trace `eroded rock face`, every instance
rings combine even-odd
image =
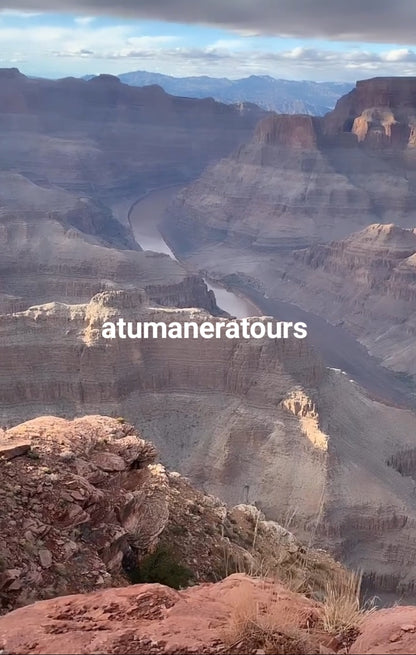
[[[100,232],[99,221],[103,221],[104,209],[98,207],[88,198],[77,198],[65,191],[58,189],[42,189],[21,176],[16,174],[0,173],[0,279],[0,313],[10,313],[23,310],[34,304],[56,301],[72,303],[87,302],[97,293],[108,289],[144,287],[154,302],[175,306],[202,306],[211,311],[215,311],[215,302],[201,278],[196,275],[188,274],[182,266],[165,255],[149,252],[141,252],[132,236],[123,246],[117,239],[115,234],[109,239],[113,246],[104,238],[89,235],[85,232]],[[94,230],[80,225],[83,215],[91,214],[94,209],[98,223]],[[120,234],[127,231],[115,221],[120,228]]]
[[[0,158],[3,170],[12,170],[24,174],[35,183],[60,186],[70,191],[77,190],[90,195],[119,190],[126,192],[135,188],[138,196],[149,188],[182,181],[191,178],[212,159],[225,154],[242,142],[264,112],[253,104],[242,111],[236,106],[224,105],[210,99],[196,100],[171,96],[155,85],[141,88],[125,85],[112,76],[102,75],[88,82],[72,78],[59,80],[29,79],[21,74],[9,76],[6,69],[0,77],[0,130],[3,146]]]
[[[94,412],[123,416],[140,427],[145,437],[155,442],[164,463],[185,474],[200,487],[232,504],[257,503],[267,517],[283,524],[290,515],[297,536],[330,550],[355,568],[364,569],[368,581],[378,589],[414,594],[415,583],[410,553],[416,554],[416,517],[413,500],[415,471],[393,464],[413,447],[416,418],[412,412],[390,407],[370,399],[342,373],[325,369],[310,349],[306,340],[258,340],[102,339],[101,330],[104,321],[189,321],[204,322],[213,318],[199,310],[160,309],[149,306],[144,294],[124,292],[100,294],[88,305],[50,304],[0,319],[0,356],[3,363],[0,390],[3,424],[47,413],[71,416]],[[123,474],[121,460],[105,455],[106,466],[114,469],[114,474]]]
[[[405,147],[412,146],[412,136],[416,113],[416,78],[408,77],[382,77],[359,81],[354,90],[339,100],[334,110],[327,115],[324,120],[324,128],[326,133],[332,135],[350,131],[357,136],[359,141],[371,147]]]
[[[344,240],[320,245],[294,252],[293,259],[287,266],[286,274],[279,284],[280,296],[311,310],[334,323],[340,322],[352,332],[387,366],[414,376],[416,372],[416,360],[414,354],[414,346],[416,335],[415,317],[416,297],[416,230],[405,230],[393,224],[386,225],[374,224]]]
[[[3,69],[0,75],[0,137],[3,145],[0,160],[0,313],[18,311],[37,303],[60,301],[72,303],[86,302],[99,291],[123,287],[147,287],[153,300],[181,306],[203,306],[212,311],[214,305],[202,288],[202,283],[187,275],[181,267],[165,259],[144,257],[133,237],[128,222],[128,212],[130,205],[149,190],[191,180],[212,160],[229,152],[245,139],[264,112],[253,105],[243,110],[209,100],[194,100],[169,96],[159,87],[135,88],[121,84],[116,77],[103,75],[89,82],[71,78],[57,81],[28,79],[18,71]]]
[[[341,99],[334,110],[322,119],[303,116],[269,116],[260,122],[251,141],[227,158],[208,168],[198,180],[180,192],[164,219],[163,229],[175,251],[196,268],[208,273],[212,278],[265,293],[268,298],[295,303],[329,320],[340,321],[387,366],[401,372],[414,374],[414,280],[413,233],[416,223],[416,169],[415,150],[416,78],[378,78],[357,83],[356,89]],[[370,225],[385,226],[392,245],[382,244],[373,227],[367,234],[363,231]],[[309,258],[308,270],[293,264],[294,253],[298,263],[301,256],[295,251],[308,249],[305,258]],[[331,260],[333,279],[319,268],[319,258]],[[400,227],[407,243],[402,248],[397,237]]]
[[[39,599],[65,594],[86,592],[110,586],[126,586],[133,577],[138,578],[147,556],[156,552],[151,574],[177,580],[171,566],[182,567],[182,586],[193,582],[218,580],[239,566],[256,569],[266,556],[271,567],[276,558],[292,566],[305,551],[291,533],[271,521],[266,521],[257,508],[243,505],[230,509],[218,499],[198,491],[185,479],[156,462],[156,452],[153,444],[142,439],[132,426],[120,419],[98,416],[89,416],[71,421],[53,417],[41,417],[7,430],[1,435],[0,446],[1,501],[0,534],[0,613]],[[312,552],[308,557],[334,574],[342,568],[327,555]],[[168,552],[169,563],[158,569],[157,559]]]
[[[189,252],[210,240],[234,244],[239,240],[244,248],[290,249],[301,243],[309,245],[341,238],[371,223],[393,221],[403,227],[413,227],[415,220],[415,163],[412,150],[416,117],[416,82],[414,78],[384,78],[357,83],[356,89],[339,101],[334,111],[322,119],[305,116],[272,115],[262,120],[256,129],[253,139],[230,157],[207,169],[199,180],[179,195],[166,220],[165,228],[177,242],[178,251]],[[186,238],[186,231],[192,230],[192,238]]]

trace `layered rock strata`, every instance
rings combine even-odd
[[[177,339],[103,339],[100,332],[104,321],[186,321],[204,322],[213,318],[199,310],[158,309],[149,305],[144,293],[122,291],[97,295],[88,305],[50,304],[0,318],[2,375],[0,389],[3,425],[49,412],[69,417],[83,413],[101,413],[125,417],[142,428],[144,437],[153,439],[165,463],[190,477],[194,483],[232,504],[255,502],[268,517],[283,524],[289,523],[300,537],[329,549],[354,567],[363,569],[374,588],[413,594],[415,584],[410,554],[416,551],[416,516],[413,509],[414,473],[394,465],[394,458],[412,449],[416,418],[412,412],[386,406],[373,400],[339,372],[325,369],[305,341],[291,338],[287,340]]]
[[[405,373],[415,374],[415,363],[411,350],[414,340],[413,247],[404,248],[408,254],[395,264],[388,281],[374,285],[369,272],[351,257],[346,269],[334,273],[333,283],[324,272],[321,279],[318,265],[307,274],[293,266],[293,252],[309,248],[311,261],[323,256],[333,241],[342,242],[356,232],[358,241],[364,238],[371,259],[367,267],[387,270],[391,264],[380,262],[376,252],[381,242],[372,228],[365,237],[361,231],[370,225],[395,225],[409,235],[416,225],[416,169],[415,148],[416,78],[377,78],[357,83],[357,88],[341,99],[334,110],[323,118],[277,115],[264,118],[259,124],[251,140],[227,158],[208,168],[198,180],[180,192],[165,216],[162,229],[176,253],[195,268],[218,280],[259,291],[273,299],[293,302],[330,320],[341,321],[388,366]],[[353,245],[348,240],[342,253]],[[359,271],[349,272],[356,265]]]
[[[375,224],[343,240],[315,246],[294,252],[293,259],[287,266],[286,274],[279,280],[279,295],[324,317],[335,324],[341,324],[358,337],[363,344],[387,366],[412,376],[416,375],[415,341],[416,335],[415,313],[416,309],[416,230],[405,230],[392,224],[387,225]]]

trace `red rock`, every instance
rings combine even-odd
[[[103,452],[95,453],[92,459],[93,463],[101,469],[108,472],[122,471],[126,469],[126,464],[123,458],[116,454],[109,452]]]
[[[416,652],[416,636],[415,632],[416,614],[416,607],[397,607],[393,608],[381,610],[371,614],[365,619],[361,629],[361,634],[353,645],[350,650],[350,655],[363,655],[372,654],[376,655],[405,654]]]
[[[0,635],[3,649],[8,653],[55,655],[80,655],[88,653],[110,653],[122,655],[129,653],[148,653],[151,646],[155,653],[202,653],[224,652],[223,637],[234,611],[245,598],[253,601],[254,605],[273,602],[275,616],[293,617],[293,627],[301,628],[306,615],[313,613],[317,604],[298,594],[292,593],[279,584],[236,574],[216,584],[202,584],[179,592],[158,584],[137,585],[119,589],[109,589],[90,594],[62,597],[37,603],[14,611],[0,619]],[[311,629],[308,633],[313,653],[320,653],[320,635]],[[248,652],[261,653],[266,652],[256,646]]]
[[[5,460],[9,460],[22,455],[26,454],[30,449],[31,445],[30,441],[11,440],[9,441],[4,441],[0,442],[0,458],[4,458]]]

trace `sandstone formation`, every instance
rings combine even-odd
[[[413,227],[415,220],[415,164],[413,144],[413,122],[416,109],[416,83],[413,78],[393,79],[359,82],[356,89],[339,101],[335,110],[322,119],[303,115],[271,115],[260,122],[251,141],[226,159],[208,168],[201,178],[180,195],[169,214],[166,229],[176,238],[179,251],[191,250],[204,243],[204,239],[234,244],[239,239],[243,246],[257,249],[286,250],[344,237],[361,227],[376,222],[394,222],[403,227]],[[191,227],[192,237],[185,238]]]
[[[3,364],[0,391],[3,425],[49,413],[70,417],[91,412],[125,417],[141,429],[145,438],[153,440],[166,464],[189,476],[195,484],[233,504],[256,503],[268,518],[290,525],[300,538],[330,550],[354,568],[363,568],[368,583],[379,590],[413,595],[415,583],[412,552],[416,556],[416,516],[413,502],[415,481],[413,436],[416,429],[416,416],[412,412],[387,406],[371,399],[342,373],[325,369],[305,340],[159,339],[102,339],[102,323],[123,318],[127,321],[205,321],[213,318],[199,310],[157,308],[150,306],[143,292],[121,291],[97,295],[88,305],[66,305],[54,303],[0,318],[0,357]]]
[[[414,607],[397,607],[378,611],[366,618],[361,629],[361,634],[349,651],[353,655],[364,655],[375,654],[379,655],[390,654],[411,653],[416,650],[416,612]]]
[[[416,224],[416,152],[415,148],[416,78],[378,78],[359,82],[354,90],[339,101],[334,111],[323,117],[271,115],[260,122],[250,142],[236,150],[234,154],[209,167],[198,180],[180,192],[164,217],[162,229],[176,254],[194,268],[215,279],[264,294],[271,299],[292,302],[329,320],[340,321],[386,365],[398,371],[414,374],[414,266],[411,234]],[[341,263],[334,279],[320,268],[300,265],[301,255],[292,256],[297,250],[312,249],[304,256],[316,262],[337,241],[345,257],[345,249],[355,249],[353,242],[363,242],[362,259]],[[377,255],[375,250],[385,248],[378,237],[369,246],[375,231],[363,232],[369,225],[390,226],[393,222],[410,243],[401,254],[396,242],[386,248],[398,254]],[[364,266],[365,250],[372,259]],[[331,272],[334,277],[335,253]]]
[[[0,130],[3,145],[0,160],[2,169],[19,172],[41,186],[53,185],[95,196],[108,197],[117,193],[136,192],[136,198],[149,188],[180,182],[192,178],[210,161],[226,154],[245,139],[257,120],[266,113],[253,105],[242,112],[237,106],[224,105],[211,99],[197,100],[170,96],[157,86],[138,88],[127,86],[111,75],[102,75],[90,81],[68,78],[57,81],[27,78],[16,69],[0,69]]]
[[[45,598],[74,593],[81,593],[111,586],[126,586],[134,579],[157,580],[173,586],[185,586],[196,582],[218,580],[239,567],[245,570],[257,570],[266,559],[270,570],[288,568],[301,579],[307,570],[307,587],[312,592],[322,591],[329,576],[343,573],[341,568],[326,553],[307,552],[286,529],[264,518],[256,508],[244,505],[228,509],[220,500],[197,491],[187,480],[156,462],[155,446],[140,437],[132,426],[119,419],[90,415],[71,422],[55,417],[38,418],[0,434],[1,513],[0,524],[0,613]],[[313,571],[319,566],[319,575]]]
[[[412,654],[416,647],[416,611],[414,607],[398,607],[374,612],[362,620],[358,617],[358,627],[352,630],[352,637],[345,642],[339,634],[329,631],[325,623],[325,605],[293,592],[277,581],[235,574],[222,581],[212,584],[202,584],[180,591],[158,584],[145,584],[47,600],[14,611],[0,618],[0,648],[9,655],[85,655],[98,652],[119,655],[137,654],[150,655],[187,653],[265,655],[288,653],[295,655],[331,653],[372,654]]]
[[[243,601],[262,607],[264,615],[272,607],[276,615],[275,640],[282,649],[266,652],[314,653],[335,652],[329,649],[322,651],[331,640],[319,627],[320,609],[318,604],[288,590],[283,585],[237,574],[215,584],[204,584],[178,592],[161,585],[139,585],[121,589],[111,589],[86,595],[79,595],[46,601],[15,611],[0,619],[0,645],[9,655],[22,654],[62,655],[96,653],[132,654],[185,653],[237,653],[254,654],[267,651],[258,648],[259,638],[245,638],[242,631],[234,644],[228,643],[227,634],[232,627],[236,612]]]
[[[215,310],[215,300],[197,275],[188,274],[182,266],[165,255],[140,251],[132,236],[127,246],[120,247],[115,237],[100,237],[87,234],[80,224],[81,218],[94,212],[98,222],[103,219],[104,212],[86,197],[77,198],[72,194],[57,188],[42,189],[18,174],[0,173],[0,180],[0,249],[0,313],[8,313],[25,309],[31,305],[59,300],[70,303],[88,302],[95,293],[109,289],[144,287],[155,302],[176,306],[202,306],[211,311]]]

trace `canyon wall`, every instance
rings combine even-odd
[[[415,313],[416,303],[416,230],[405,230],[392,224],[387,225],[375,224],[343,240],[315,246],[294,252],[292,261],[288,261],[285,275],[279,280],[279,295],[325,317],[336,324],[340,323],[359,338],[373,354],[381,360],[384,365],[412,376],[416,375],[415,339],[416,335]]]
[[[194,178],[210,162],[227,154],[247,138],[257,121],[265,112],[254,106],[240,108],[207,100],[195,100],[170,96],[159,87],[133,88],[123,84],[115,77],[104,75],[88,82],[71,78],[56,81],[27,78],[16,69],[0,69],[0,134],[2,145],[0,159],[0,313],[24,309],[33,304],[57,300],[71,303],[86,302],[99,291],[125,287],[145,287],[154,301],[183,306],[201,305],[211,311],[215,309],[215,301],[207,292],[202,281],[166,258],[140,254],[128,223],[128,207],[148,190],[188,181]]]
[[[299,536],[319,546],[327,548],[356,568],[364,568],[366,579],[378,589],[413,594],[415,585],[411,560],[416,554],[416,517],[413,507],[414,481],[412,471],[404,470],[397,462],[413,445],[416,417],[414,413],[374,402],[342,373],[325,369],[305,340],[159,339],[102,339],[101,326],[107,320],[197,321],[211,320],[202,310],[155,308],[149,304],[144,292],[117,291],[97,295],[87,306],[52,303],[0,318],[2,375],[0,382],[1,422],[6,425],[49,412],[67,417],[96,412],[125,417],[140,427],[145,437],[151,436],[160,453],[163,462],[185,474],[200,487],[234,504],[245,502],[256,503],[268,517],[291,526]]]
[[[359,82],[354,90],[339,101],[335,109],[323,118],[277,115],[265,117],[258,125],[250,142],[236,150],[234,154],[207,168],[199,179],[180,192],[164,217],[162,228],[175,252],[195,268],[231,286],[252,289],[278,301],[289,301],[336,324],[342,322],[349,331],[387,366],[403,373],[415,375],[416,365],[412,350],[415,335],[414,252],[411,233],[416,224],[416,152],[415,148],[416,78],[378,78]],[[398,244],[382,246],[374,228],[364,231],[370,225],[392,225],[402,230],[409,242],[402,257]]]

